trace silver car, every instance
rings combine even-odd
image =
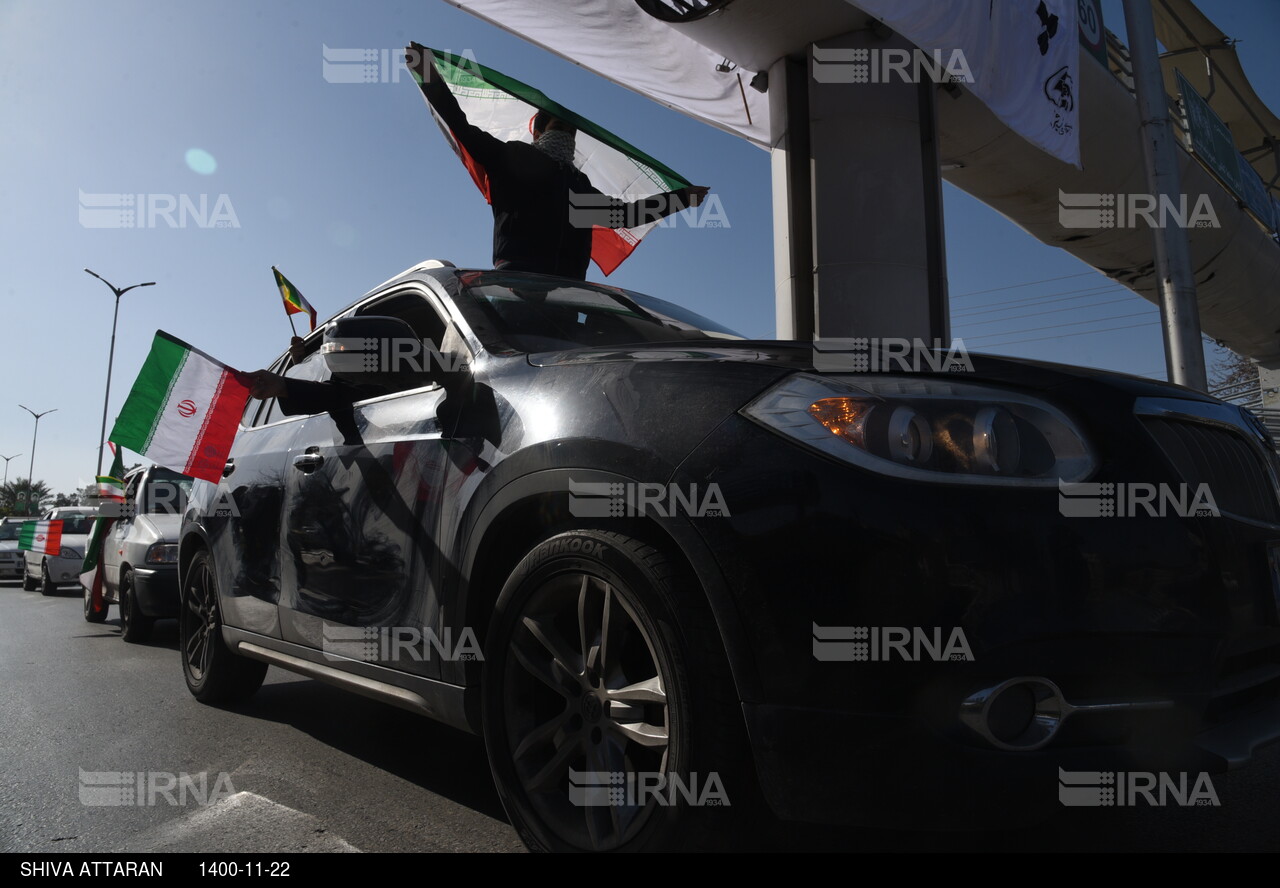
[[[105,619],[109,604],[118,604],[120,608],[122,636],[126,642],[144,642],[149,636],[156,619],[176,617],[178,601],[177,546],[181,520],[194,479],[155,465],[134,470],[125,477],[125,503],[103,505],[102,515],[120,514],[104,542],[101,564],[105,605],[95,613],[88,599],[90,592],[86,589],[85,618],[96,623]]]
[[[22,558],[18,548],[18,543],[22,522],[27,519],[11,517],[0,519],[0,579],[9,580],[15,580],[20,578],[22,574]]]
[[[44,514],[39,520],[59,520],[63,522],[60,552],[56,555],[27,551],[22,552],[24,567],[22,574],[23,588],[29,592],[39,588],[44,596],[54,595],[58,587],[78,584],[85,551],[97,509],[93,507],[76,506],[72,507],[57,507]]]

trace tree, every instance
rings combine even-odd
[[[1250,359],[1225,348],[1221,350],[1219,360],[1212,365],[1210,373],[1210,391],[1225,400],[1231,400],[1254,395],[1258,387],[1258,365]]]
[[[0,510],[6,515],[38,515],[53,499],[50,489],[45,482],[38,480],[30,486],[34,506],[28,505],[28,483],[26,478],[10,482],[0,487]]]

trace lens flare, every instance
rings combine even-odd
[[[202,175],[209,175],[216,171],[217,165],[215,158],[208,152],[199,148],[189,148],[185,155],[185,162],[192,171]]]

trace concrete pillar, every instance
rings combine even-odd
[[[912,45],[895,34],[882,39],[868,29],[811,45],[804,64],[783,59],[768,72],[772,126],[778,338],[893,337],[950,342],[934,100],[938,84],[907,82],[893,73],[882,79],[881,54],[889,50],[912,52]],[[804,90],[795,80],[805,77]]]

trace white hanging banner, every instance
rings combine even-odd
[[[643,12],[632,0],[446,0],[446,2],[672,109],[766,147],[769,140],[767,97],[745,85],[753,72],[720,72],[715,69],[723,58],[667,24]]]
[[[954,50],[960,50],[973,80],[962,83],[1016,133],[1055,157],[1079,167],[1078,119],[1079,47],[1076,0],[860,0],[847,0],[928,52],[938,51],[944,61],[952,61]],[[716,71],[720,56],[669,25],[645,14],[633,0],[445,0],[451,4],[664,105],[764,146],[769,146],[768,97],[742,85],[741,72],[723,73]]]
[[[938,52],[945,61],[959,50],[973,80],[961,84],[990,108],[1001,121],[1031,143],[1064,162],[1080,167],[1079,142],[1079,39],[1077,31],[1077,0],[955,0],[853,0],[853,4],[874,16],[926,52]]]

